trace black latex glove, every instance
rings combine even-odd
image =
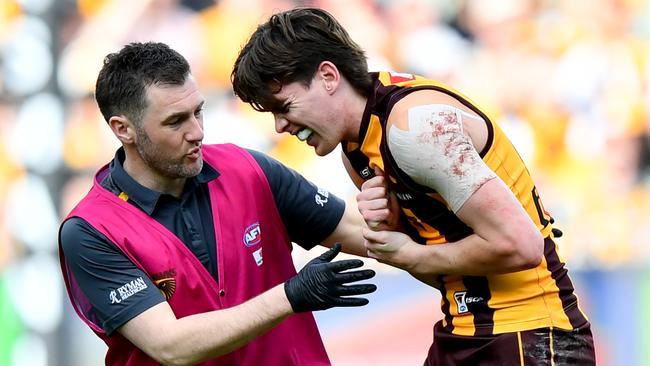
[[[365,298],[355,297],[342,297],[366,294],[374,292],[377,287],[373,284],[362,284],[345,286],[345,284],[375,277],[375,272],[369,269],[343,272],[350,269],[361,267],[364,263],[357,259],[350,259],[331,262],[341,250],[341,246],[338,242],[331,249],[308,262],[297,275],[289,279],[284,285],[285,291],[294,312],[300,312],[322,310],[337,306],[349,307],[366,305],[369,301]]]

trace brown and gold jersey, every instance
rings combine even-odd
[[[343,150],[356,172],[364,179],[372,178],[374,166],[380,167],[388,177],[389,188],[398,198],[408,233],[416,242],[428,245],[455,242],[470,235],[474,232],[451,211],[443,198],[433,189],[416,183],[398,167],[388,149],[386,142],[386,123],[391,110],[396,103],[410,93],[420,90],[434,90],[451,96],[483,118],[488,128],[488,141],[480,155],[484,161],[505,183],[512,191],[545,238],[544,259],[536,268],[507,274],[480,276],[462,276],[440,275],[442,297],[443,324],[447,330],[459,335],[487,335],[526,330],[542,327],[555,327],[563,329],[573,329],[586,325],[587,319],[578,307],[572,284],[552,238],[551,217],[544,209],[533,181],[524,163],[511,143],[498,126],[468,98],[450,88],[430,80],[410,74],[387,72],[371,73],[375,81],[373,93],[369,96],[360,129],[359,143],[343,142]]]

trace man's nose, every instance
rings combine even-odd
[[[202,141],[204,137],[203,122],[201,118],[193,117],[192,116],[193,120],[192,121],[190,130],[187,132],[186,136],[188,141]]]
[[[277,133],[281,133],[286,132],[287,127],[289,126],[289,122],[282,116],[278,114],[274,114],[275,124],[275,129]]]

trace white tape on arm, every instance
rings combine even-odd
[[[408,110],[408,120],[409,128],[406,132],[395,126],[390,127],[389,134],[389,149],[399,167],[405,172],[416,182],[434,189],[446,200],[453,212],[457,212],[472,194],[486,182],[496,177],[495,173],[485,164],[474,147],[469,137],[463,133],[462,117],[464,113],[457,108],[443,104],[433,104],[413,107]]]

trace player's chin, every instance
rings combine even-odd
[[[325,156],[332,152],[335,149],[336,145],[327,144],[327,143],[322,142],[314,146],[315,151],[318,156]]]

